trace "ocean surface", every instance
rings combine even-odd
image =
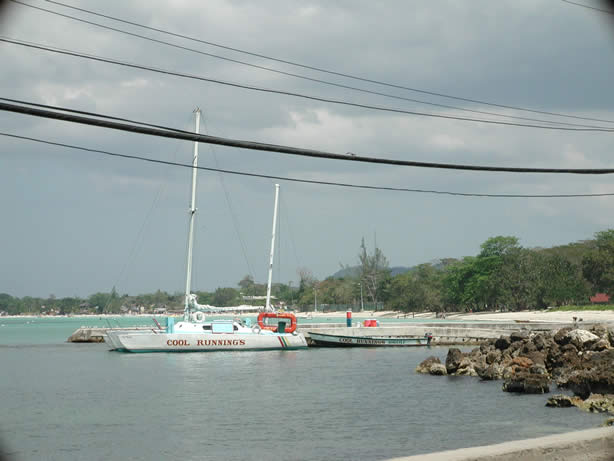
[[[105,326],[108,321],[125,326],[152,323],[148,318],[101,319],[97,318],[0,318],[0,441],[10,460],[217,460],[330,460],[334,459],[375,460],[547,435],[598,426],[605,418],[574,409],[545,408],[546,395],[513,395],[501,391],[501,382],[484,382],[470,377],[435,377],[416,374],[413,369],[430,354],[445,359],[448,347],[317,349],[298,351],[127,354],[108,351],[105,344],[69,344],[64,341],[79,326]]]

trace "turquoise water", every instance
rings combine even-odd
[[[105,326],[106,319],[88,318],[0,319],[0,436],[13,461],[86,459],[163,460],[178,458],[184,460],[264,460],[278,458],[286,460],[379,459],[520,439],[598,426],[604,418],[574,409],[552,409],[544,407],[546,395],[521,396],[501,392],[501,382],[481,382],[475,378],[426,376],[414,373],[415,366],[430,354],[444,358],[448,348],[312,349],[302,351],[224,352],[196,354],[125,354],[107,351],[105,344],[71,344],[63,342],[78,326]],[[151,318],[120,318],[122,326],[151,325]]]
[[[64,341],[77,329],[82,326],[91,327],[115,327],[154,326],[152,317],[140,316],[130,316],[106,317],[88,316],[86,317],[28,317],[16,318],[0,317],[0,345],[13,344],[54,344]],[[346,317],[319,317],[312,319],[298,319],[298,324],[329,323],[346,323]],[[447,322],[447,320],[437,319],[409,319],[380,319],[381,324],[404,323],[420,323]],[[154,317],[163,327],[166,323],[166,317]],[[242,316],[242,318],[249,318],[252,322],[256,322],[256,316]],[[353,318],[354,323],[362,322],[362,318]]]

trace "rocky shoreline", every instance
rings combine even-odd
[[[574,396],[556,395],[547,400],[546,406],[561,407],[575,407],[592,412],[614,414],[614,328],[594,324],[589,330],[571,327],[563,328],[554,332],[534,332],[522,331],[490,340],[468,352],[463,352],[457,348],[450,348],[443,364],[439,358],[431,356],[418,365],[416,372],[440,376],[451,375],[475,376],[483,380],[503,380],[502,390],[507,392],[541,394],[550,392],[552,386],[571,391]]]

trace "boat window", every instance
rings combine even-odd
[[[219,321],[215,321],[212,325],[212,333],[234,333],[232,322]]]
[[[234,324],[233,327],[234,331],[238,331],[239,328],[237,324]]]
[[[203,330],[211,330],[211,325],[204,325],[202,326]]]

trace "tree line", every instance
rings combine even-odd
[[[481,246],[479,254],[458,259],[449,258],[433,263],[422,264],[395,276],[391,275],[388,260],[378,247],[369,252],[363,238],[357,258],[357,267],[344,266],[348,275],[319,280],[306,268],[298,271],[299,285],[279,283],[271,285],[275,305],[303,311],[321,310],[342,307],[374,309],[378,308],[408,312],[427,311],[465,311],[542,309],[551,306],[581,305],[588,304],[590,296],[598,292],[614,295],[614,228],[596,233],[593,239],[550,248],[523,248],[515,236],[498,236],[487,239]],[[57,298],[52,295],[46,298],[25,297],[19,298],[0,292],[0,311],[11,315],[25,313],[35,314],[48,313],[62,314],[97,313],[153,312],[160,308],[181,311],[185,297],[179,292],[171,294],[159,290],[154,293],[134,296],[119,295],[114,288],[110,293],[95,293],[86,298],[73,297]],[[266,285],[255,282],[251,276],[246,276],[234,287],[221,287],[211,292],[197,291],[199,303],[223,307],[243,304],[264,305],[263,299],[252,299],[266,295]]]

